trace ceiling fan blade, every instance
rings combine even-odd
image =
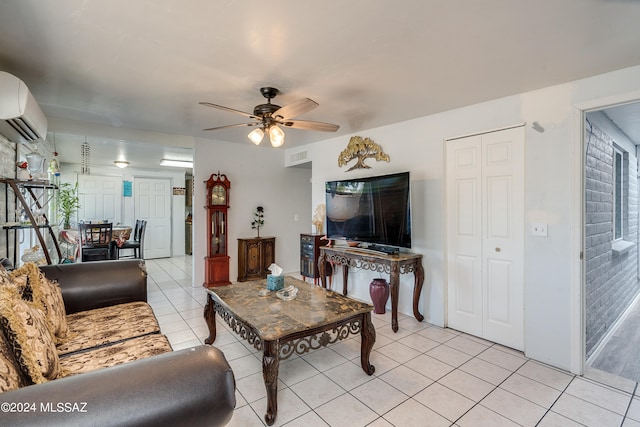
[[[215,104],[207,102],[200,102],[199,104],[222,110],[231,112],[243,115],[243,116],[251,118],[257,118],[255,115],[245,112],[231,108],[222,106]]]
[[[304,98],[293,102],[275,111],[271,116],[277,119],[286,120],[292,118],[305,113],[319,106],[319,104],[312,100],[308,98]]]
[[[283,126],[296,129],[308,130],[330,132],[335,132],[339,129],[339,125],[332,124],[328,123],[311,121],[299,120],[288,120],[285,122],[278,122]]]
[[[259,122],[255,122],[253,123],[246,123],[227,125],[221,126],[203,129],[203,131],[219,130],[221,129],[237,127],[250,126],[255,126],[260,124]]]

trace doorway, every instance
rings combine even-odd
[[[135,219],[147,220],[144,245],[144,255],[146,259],[171,257],[172,222],[171,213],[171,180],[162,178],[134,178],[134,211]]]
[[[636,356],[640,340],[640,307],[637,301],[640,295],[640,267],[638,247],[639,237],[638,219],[640,209],[638,179],[638,144],[640,140],[640,102],[586,111],[584,123],[584,249],[585,365],[593,368],[636,381],[640,381],[640,362]]]

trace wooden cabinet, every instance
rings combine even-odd
[[[269,274],[268,267],[275,262],[275,237],[257,237],[255,238],[242,238],[238,239],[238,282],[267,278],[265,277]]]
[[[316,284],[319,277],[318,264],[318,260],[320,253],[319,248],[326,245],[329,241],[327,240],[321,240],[322,235],[316,234],[300,234],[300,272],[304,279],[309,278],[313,279]],[[326,271],[331,271],[330,268]]]

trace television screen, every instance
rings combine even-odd
[[[331,239],[338,239],[407,248],[411,248],[410,180],[408,171],[396,174],[325,182],[326,202],[327,236]]]

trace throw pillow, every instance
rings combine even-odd
[[[0,286],[6,284],[11,283],[11,278],[9,273],[5,268],[4,266],[0,265]]]
[[[34,263],[26,263],[11,273],[14,283],[23,288],[22,298],[33,303],[36,308],[40,309],[44,312],[48,326],[57,343],[63,343],[69,332],[64,303],[60,289],[57,284],[49,280]]]
[[[57,378],[60,372],[60,364],[53,337],[48,327],[44,314],[39,310],[21,298],[17,289],[5,286],[0,289],[0,324],[6,335],[7,340],[13,351],[14,356],[20,365],[24,375],[34,383],[40,383]]]
[[[20,388],[28,384],[21,370],[20,366],[15,359],[12,349],[8,342],[2,329],[0,327],[0,393]]]

